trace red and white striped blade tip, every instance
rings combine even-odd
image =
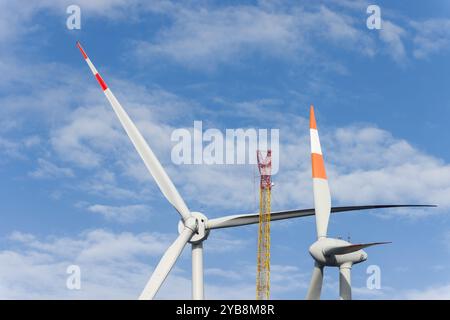
[[[77,40],[76,44],[80,51],[83,56],[84,59],[87,59],[88,58],[87,55],[82,47],[80,42],[78,41]]]

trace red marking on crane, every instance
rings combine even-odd
[[[104,91],[108,88],[106,84],[98,72],[95,76],[96,78],[103,90]]]
[[[88,57],[84,50],[83,49],[80,43],[78,41],[76,44],[84,58],[85,59],[89,58]]]

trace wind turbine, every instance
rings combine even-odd
[[[78,41],[77,46],[112,107],[123,127],[148,170],[154,179],[164,196],[179,214],[181,219],[178,225],[179,236],[166,251],[158,264],[141,294],[139,299],[153,299],[187,243],[191,243],[192,251],[192,299],[204,299],[203,270],[203,243],[208,237],[210,230],[240,226],[259,223],[259,213],[233,215],[209,220],[203,213],[191,211],[187,206],[152,150],[148,145],[139,131],[98,72]],[[314,215],[315,209],[303,209],[275,212],[271,213],[271,221]],[[330,212],[339,212],[396,207],[411,207],[411,205],[368,205],[364,206],[332,207]]]
[[[344,300],[351,300],[351,269],[353,264],[361,263],[367,259],[368,255],[361,249],[372,246],[389,243],[390,242],[377,242],[361,244],[352,244],[347,241],[327,237],[327,232],[331,208],[331,199],[319,137],[314,112],[314,106],[310,107],[310,139],[314,202],[315,210],[317,237],[317,241],[310,246],[309,251],[315,262],[310,286],[307,295],[307,299],[312,300],[316,300],[320,298],[321,291],[323,280],[323,270],[325,266],[335,267],[339,267],[339,290],[340,298]]]

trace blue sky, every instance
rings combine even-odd
[[[280,130],[280,172],[274,176],[273,210],[312,207],[307,116],[310,104],[314,103],[334,205],[398,203],[438,203],[439,209],[347,213],[331,216],[330,236],[350,237],[354,242],[393,241],[390,245],[367,249],[369,260],[353,268],[354,298],[364,299],[450,298],[449,256],[450,163],[449,138],[450,82],[450,5],[442,0],[408,4],[403,1],[380,1],[383,30],[368,30],[366,24],[368,2],[339,0],[310,3],[305,1],[190,1],[183,4],[169,1],[78,1],[82,14],[81,30],[66,29],[66,8],[72,1],[44,1],[0,1],[0,189],[2,195],[0,233],[0,298],[137,298],[164,250],[176,236],[178,216],[164,198],[141,162],[75,46],[76,39],[81,41],[96,67],[137,124],[174,181],[190,208],[212,217],[257,211],[257,184],[253,165],[174,165],[170,159],[172,131],[178,128],[192,129],[194,119],[203,121],[204,128],[275,128]],[[255,298],[256,225],[229,230],[214,230],[205,244],[206,298]],[[272,223],[272,298],[304,299],[313,263],[307,249],[316,238],[313,218]],[[159,294],[159,298],[190,298],[190,254],[187,247]],[[338,270],[326,269],[323,298],[334,299],[338,296]],[[66,268],[75,263],[82,271],[82,290],[73,291],[66,289]],[[372,264],[380,266],[382,290],[366,289],[366,268]]]

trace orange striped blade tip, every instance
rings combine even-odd
[[[316,153],[312,153],[311,155],[312,165],[312,177],[315,178],[327,179],[324,162],[323,157],[322,155]]]

